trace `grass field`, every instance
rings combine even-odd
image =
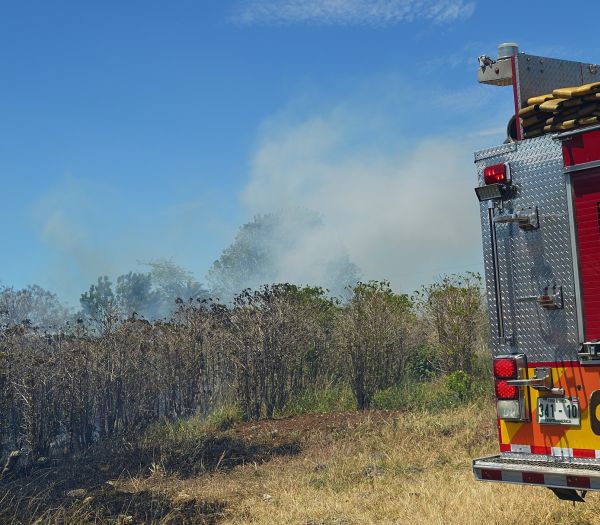
[[[64,485],[56,494],[63,495],[51,504],[39,490],[27,498],[15,483],[5,488],[0,507],[0,523],[87,523],[173,523],[341,525],[352,524],[593,524],[600,523],[600,496],[590,492],[584,505],[559,501],[548,489],[474,482],[469,465],[473,457],[495,452],[497,448],[493,406],[482,408],[472,405],[436,414],[428,413],[383,411],[309,414],[279,420],[235,425],[224,431],[210,430],[210,447],[188,462],[188,469],[175,468],[177,453],[189,458],[192,443],[207,443],[207,430],[189,428],[182,438],[171,440],[169,447],[135,473],[126,472],[117,478],[103,480],[101,476],[86,486]],[[26,482],[31,485],[42,473],[30,475]]]

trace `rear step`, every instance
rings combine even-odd
[[[582,502],[586,491],[600,491],[600,460],[574,460],[570,458],[553,458],[549,456],[543,456],[538,459],[532,455],[522,455],[511,453],[476,459],[472,462],[474,475],[477,480],[544,486],[550,488],[559,498]],[[580,497],[576,490],[584,491]]]

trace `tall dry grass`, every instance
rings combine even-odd
[[[414,412],[386,418],[367,414],[357,427],[324,429],[322,425],[315,431],[298,429],[303,441],[303,452],[294,457],[278,457],[267,463],[245,465],[234,470],[182,480],[158,469],[149,476],[128,479],[120,484],[121,488],[132,492],[149,491],[168,495],[173,501],[218,500],[226,502],[226,511],[219,523],[232,525],[247,524],[349,525],[354,524],[520,524],[600,524],[600,496],[590,493],[585,504],[574,505],[559,500],[547,489],[473,481],[470,464],[473,457],[497,452],[493,407],[471,405],[439,414]],[[278,432],[276,424],[271,429],[275,440]]]

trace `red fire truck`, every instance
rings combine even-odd
[[[488,85],[512,86],[515,108],[505,143],[474,153],[479,185],[475,190],[480,203],[486,286],[490,321],[500,454],[472,461],[476,480],[546,486],[562,499],[582,502],[587,490],[600,490],[600,72],[597,65],[528,55],[519,51],[516,44],[501,44],[497,60],[482,55],[477,80]]]

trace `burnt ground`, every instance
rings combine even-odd
[[[174,502],[166,494],[144,491],[132,493],[117,489],[116,480],[133,476],[149,475],[152,465],[159,464],[166,473],[183,478],[198,476],[219,470],[226,471],[244,463],[269,461],[273,457],[298,454],[313,437],[327,435],[334,438],[356,428],[367,420],[383,421],[399,415],[396,411],[373,411],[363,412],[349,411],[324,414],[310,414],[280,419],[237,424],[228,431],[220,432],[174,450],[152,450],[137,448],[125,443],[111,448],[91,450],[80,457],[66,462],[42,465],[0,481],[0,523],[13,525],[55,523],[107,523],[124,524],[161,523],[179,525],[216,524],[227,515],[227,502],[216,500],[193,500]]]

